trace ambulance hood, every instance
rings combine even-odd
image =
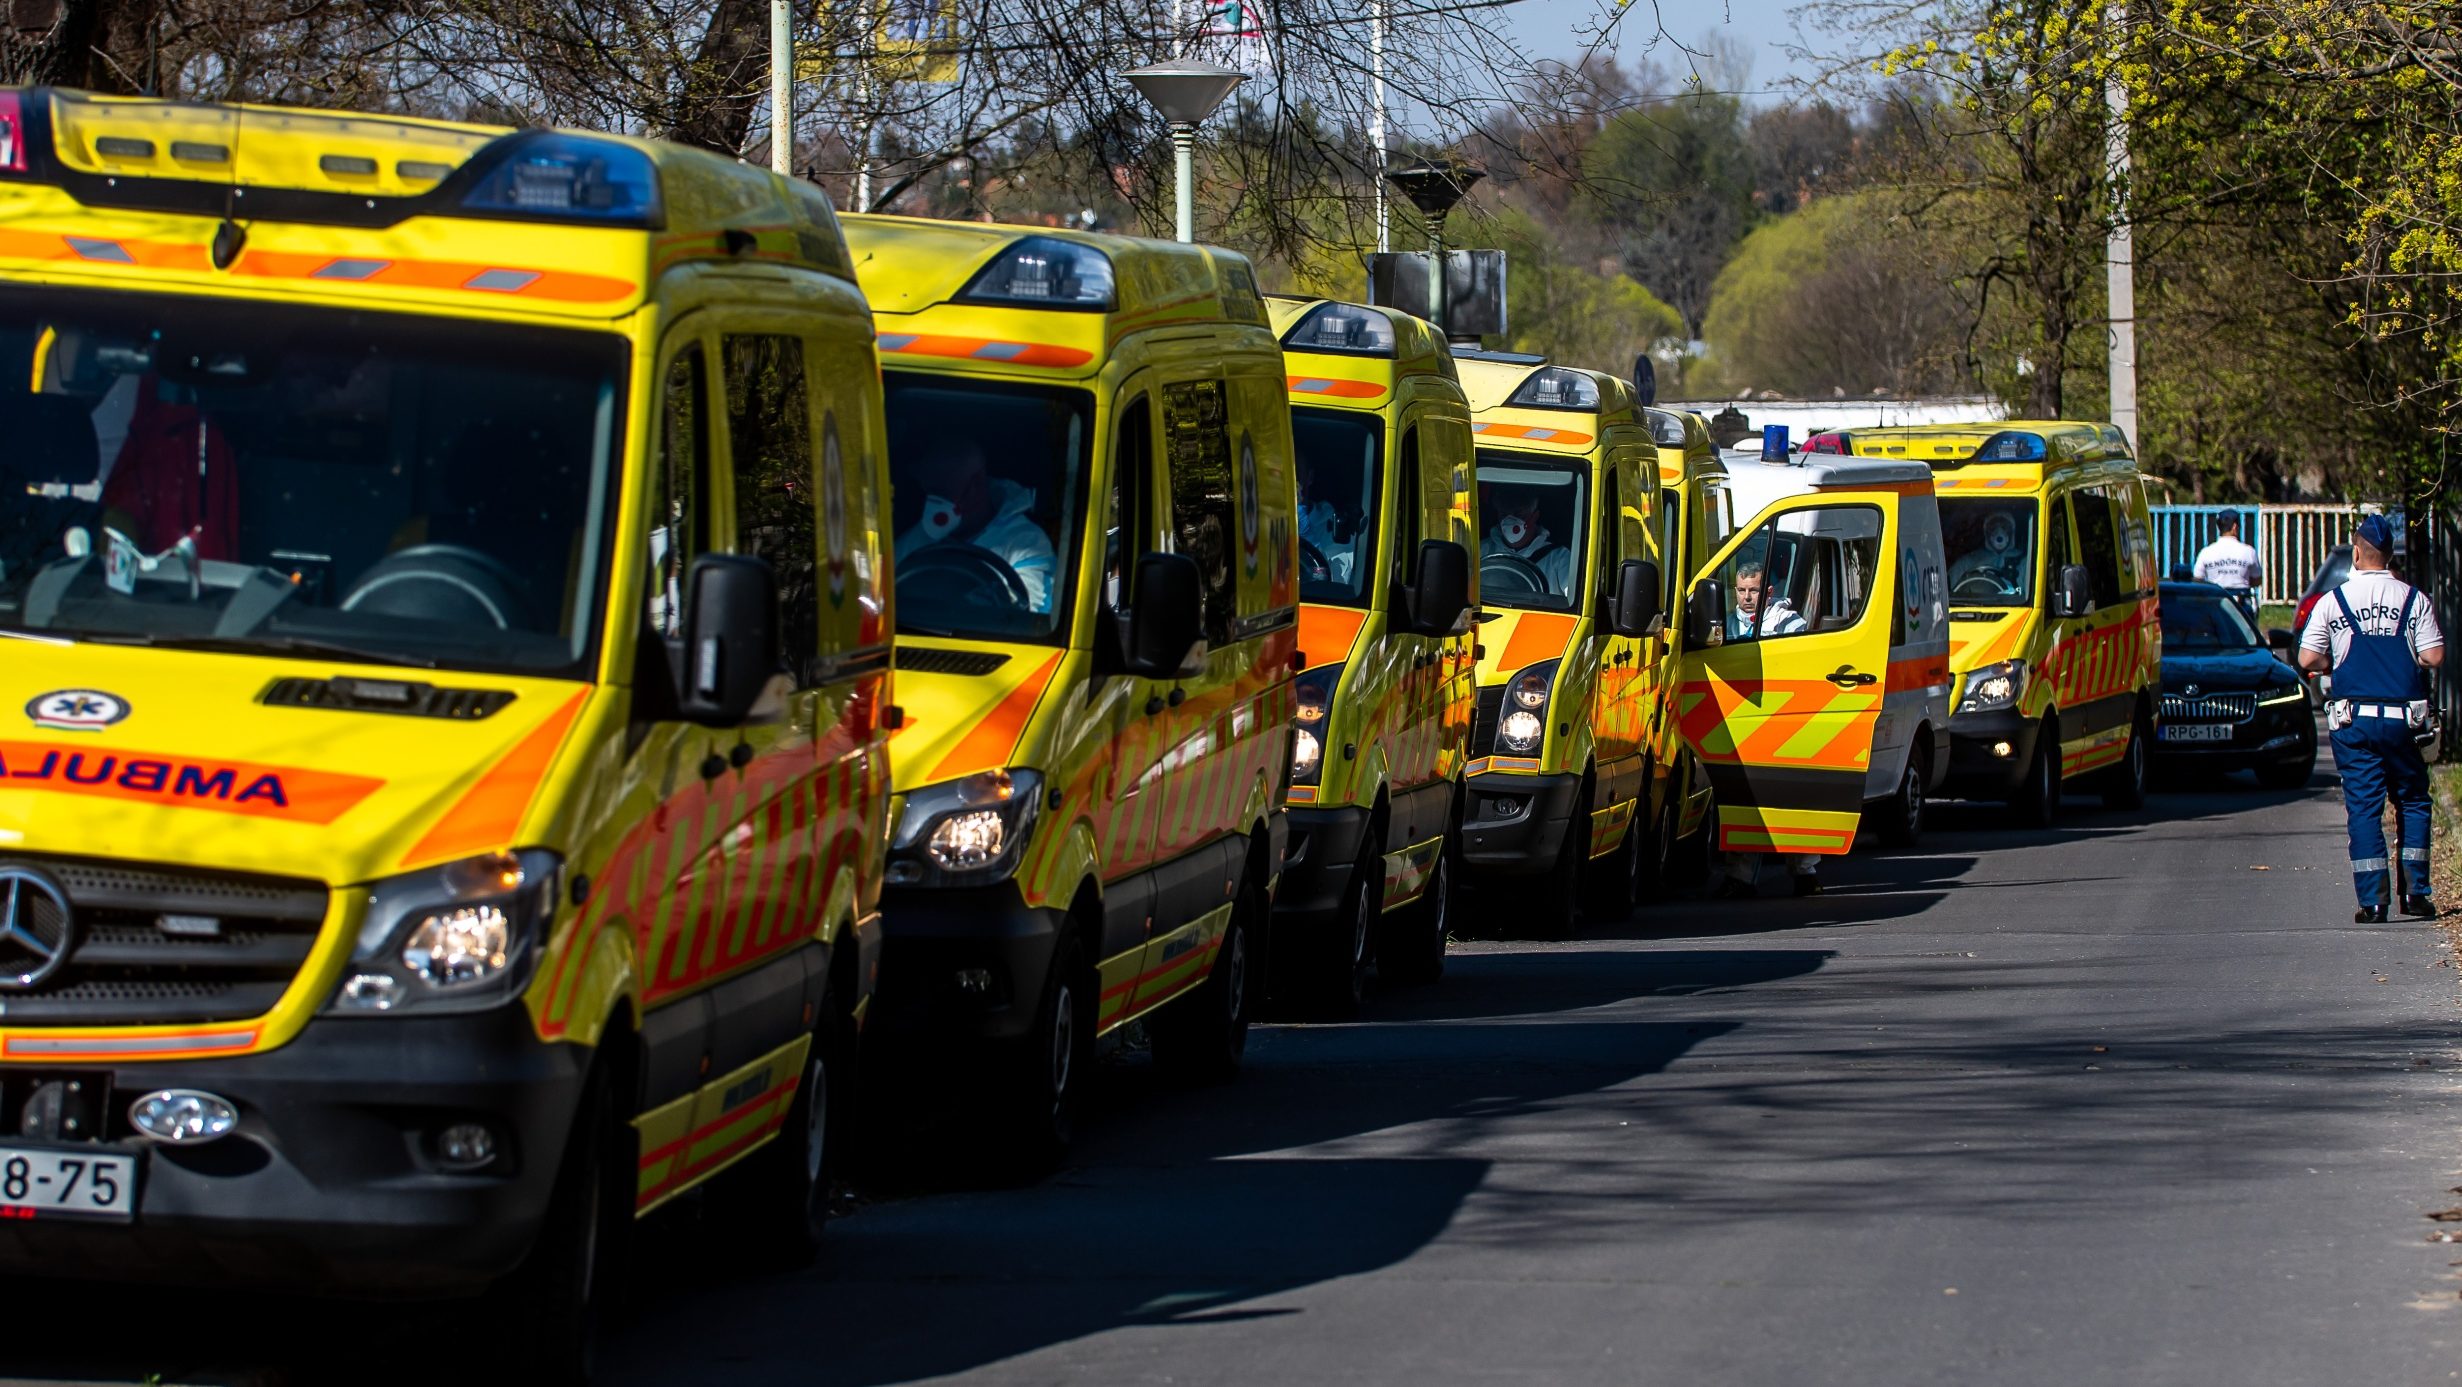
[[[316,879],[337,886],[367,882],[411,867],[513,846],[588,692],[577,683],[438,670],[338,667],[332,663],[98,644],[54,645],[5,639],[0,657],[0,851],[110,857]],[[482,717],[365,710],[365,686],[341,701],[359,706],[301,706],[330,696],[335,677],[469,692],[465,705],[501,703]],[[408,705],[433,708],[435,700],[410,690]]]
[[[889,740],[893,784],[902,791],[1015,764],[1021,741],[1060,664],[1061,650],[1026,645],[1010,650],[971,644],[964,649],[914,646],[901,639],[897,652],[896,697],[904,718]]]
[[[1992,608],[1961,608],[1952,606],[1949,633],[1951,670],[1961,674],[1986,665],[2012,658],[2029,649],[2037,613],[2029,609]]]
[[[1532,664],[1565,656],[1580,620],[1571,613],[1524,610],[1491,606],[1482,610],[1489,618],[1478,625],[1477,643],[1482,653],[1477,664],[1477,682],[1483,686],[1500,683]]]

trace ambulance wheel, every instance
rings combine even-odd
[[[1383,857],[1373,836],[1363,849],[1335,917],[1328,924],[1319,943],[1319,959],[1314,969],[1312,1013],[1321,1020],[1345,1020],[1358,1016],[1364,998],[1366,975],[1373,957],[1373,943],[1381,912]]]
[[[1547,939],[1568,939],[1576,933],[1586,844],[1587,814],[1578,807],[1566,827],[1556,860],[1544,875],[1536,879],[1529,933]]]
[[[853,1097],[843,1056],[851,1052],[849,1028],[834,1015],[816,1029],[785,1125],[769,1143],[712,1183],[706,1206],[711,1221],[751,1263],[765,1269],[795,1269],[808,1264],[819,1251],[840,1153],[830,1138],[844,1134],[846,1123],[839,1109]]]
[[[1896,794],[1881,804],[1878,826],[1883,844],[1896,848],[1913,848],[1921,838],[1925,805],[1925,787],[1929,771],[1927,753],[1920,747],[1910,749]]]
[[[1379,976],[1393,983],[1418,984],[1436,983],[1443,976],[1451,916],[1453,840],[1450,836],[1441,842],[1421,897],[1401,911],[1386,917],[1380,924],[1375,961]]]
[[[1681,871],[1678,856],[1681,841],[1678,835],[1682,804],[1681,787],[1671,781],[1663,807],[1653,824],[1636,879],[1635,904],[1645,904],[1664,896]]]
[[[583,1387],[591,1380],[608,1310],[618,1297],[633,1227],[632,1188],[636,1171],[634,1130],[619,1114],[605,1069],[594,1068],[585,1086],[548,1209],[537,1240],[527,1258],[490,1297],[498,1304],[528,1307],[507,1324],[514,1380],[549,1387]]]
[[[1093,1059],[1096,990],[1077,934],[1065,932],[1055,948],[1032,1029],[1014,1060],[1004,1111],[999,1114],[998,1148],[1011,1172],[1028,1175],[1048,1170],[1060,1160],[1073,1141],[1083,1108],[1083,1093]]]
[[[2036,752],[2020,785],[2009,801],[2019,823],[2027,828],[2049,827],[2057,816],[2061,793],[2057,720],[2047,716],[2038,734]]]
[[[1671,877],[1671,884],[1683,887],[1696,887],[1709,883],[1718,875],[1717,848],[1718,808],[1714,788],[1706,797],[1700,824],[1690,840],[1680,840]],[[1674,811],[1680,824],[1681,806]]]
[[[1606,856],[1586,859],[1583,874],[1583,912],[1595,923],[1612,923],[1627,919],[1636,898],[1643,854],[1644,829],[1638,818],[1628,821],[1620,844]]]
[[[1253,991],[1258,984],[1256,939],[1266,909],[1260,889],[1253,883],[1244,883],[1237,898],[1225,934],[1205,981],[1158,1011],[1146,1026],[1155,1065],[1178,1078],[1194,1082],[1223,1082],[1237,1075],[1254,1009]]]
[[[2141,808],[2146,804],[2150,748],[2153,732],[2150,719],[2141,707],[2134,718],[2127,747],[2121,760],[2109,772],[2103,791],[2106,807],[2117,810],[2132,810]]]

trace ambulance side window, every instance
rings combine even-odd
[[[1229,437],[1225,383],[1218,379],[1169,383],[1163,388],[1165,457],[1169,473],[1171,523],[1175,551],[1190,557],[1198,567],[1203,598],[1203,632],[1210,646],[1228,645],[1236,608],[1235,547],[1238,541],[1238,512]]]
[[[1678,594],[1689,573],[1681,541],[1682,492],[1673,488],[1663,488],[1660,493],[1660,550],[1664,557],[1662,579],[1662,605],[1664,610],[1675,612],[1679,604]]]
[[[2047,570],[2050,580],[2045,586],[2047,594],[2057,590],[2058,576],[2061,570],[2073,562],[2067,497],[2063,496],[2050,502],[2048,509]]]
[[[669,364],[661,388],[657,459],[650,488],[652,515],[648,542],[652,574],[648,599],[648,625],[663,638],[676,639],[681,637],[684,588],[692,559],[707,549],[707,519],[704,509],[706,466],[706,414],[704,353],[698,342],[687,345]]]
[[[1599,496],[1601,521],[1599,530],[1597,581],[1602,612],[1612,595],[1615,578],[1623,559],[1630,556],[1624,550],[1624,537],[1620,519],[1622,508],[1622,477],[1619,469],[1611,463],[1603,472]]]
[[[1103,599],[1113,611],[1126,610],[1136,559],[1148,542],[1151,530],[1144,501],[1152,479],[1152,426],[1150,398],[1140,394],[1123,409],[1116,426],[1114,467],[1106,500]]]
[[[2113,605],[2119,600],[2121,590],[2119,581],[2120,547],[2110,499],[2103,489],[2079,490],[2070,497],[2078,527],[2079,561],[2087,567],[2090,576],[2094,606],[2099,609]]]
[[[735,550],[768,562],[775,577],[779,596],[782,654],[798,687],[809,687],[816,673],[818,624],[816,501],[811,399],[801,338],[768,333],[725,336],[722,347],[734,487]]]
[[[1407,584],[1415,574],[1419,550],[1425,537],[1424,512],[1429,492],[1422,469],[1423,453],[1419,428],[1415,425],[1404,433],[1396,452],[1396,476],[1393,490],[1396,500],[1397,521],[1392,540],[1392,582]]]

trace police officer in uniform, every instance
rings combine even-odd
[[[2390,794],[2400,814],[2401,913],[2414,918],[2434,918],[2430,871],[2430,798],[2425,761],[2413,733],[2427,726],[2428,670],[2442,665],[2442,636],[2428,599],[2386,570],[2394,539],[2391,523],[2382,515],[2368,515],[2356,529],[2350,578],[2315,605],[2299,649],[2299,666],[2307,673],[2332,672],[2334,700],[2326,707],[2333,749],[2345,796],[2351,862],[2359,904],[2357,923],[2385,921],[2390,867],[2382,826],[2383,805]]]

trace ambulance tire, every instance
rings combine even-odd
[[[1390,983],[1425,985],[1442,979],[1452,915],[1454,837],[1449,835],[1440,846],[1421,897],[1403,910],[1388,915],[1380,922],[1376,944],[1376,966],[1379,977]]]
[[[1646,833],[1637,816],[1628,822],[1617,847],[1607,855],[1586,860],[1583,869],[1583,913],[1594,923],[1614,923],[1628,919],[1637,895]]]
[[[2109,770],[2103,790],[2103,798],[2107,808],[2124,811],[2142,808],[2146,804],[2151,743],[2153,736],[2151,719],[2141,705],[2133,719],[2129,743],[2120,761]]]
[[[1235,1077],[1240,1067],[1261,981],[1258,944],[1267,910],[1260,884],[1252,880],[1242,884],[1221,946],[1205,981],[1156,1012],[1146,1025],[1152,1054],[1157,1067],[1176,1078],[1193,1083],[1221,1083]]]
[[[2031,828],[2048,828],[2057,818],[2062,792],[2057,718],[2047,715],[2038,734],[2035,757],[2009,803],[2019,824]]]
[[[1077,933],[1064,932],[1056,946],[1032,1028],[1011,1063],[1012,1069],[995,1115],[994,1156],[1005,1172],[1025,1178],[1047,1173],[1065,1155],[1077,1132],[1094,1055],[1096,986]]]
[[[1677,786],[1670,785],[1666,800],[1652,826],[1643,854],[1635,886],[1635,904],[1645,904],[1664,897],[1681,869],[1678,860],[1680,845],[1681,796]]]
[[[1922,836],[1925,807],[1925,789],[1929,776],[1929,753],[1919,744],[1909,750],[1896,793],[1878,805],[1878,827],[1881,840],[1886,846],[1903,849],[1917,846]]]
[[[793,1271],[809,1264],[819,1251],[842,1152],[838,1140],[849,1126],[842,1110],[854,1098],[845,1056],[852,1053],[851,1026],[834,1014],[817,1027],[788,1118],[774,1139],[711,1183],[705,1207],[710,1223],[751,1268]]]
[[[636,1170],[634,1131],[618,1113],[605,1067],[595,1067],[585,1085],[545,1219],[528,1258],[488,1296],[494,1304],[528,1306],[524,1315],[504,1317],[512,1380],[543,1387],[586,1387],[593,1375],[597,1351],[612,1309],[619,1299],[634,1226],[631,1188]]]
[[[1375,936],[1381,920],[1383,858],[1379,841],[1372,832],[1355,867],[1337,913],[1320,936],[1309,980],[1310,1014],[1319,1020],[1348,1020],[1358,1016],[1364,1000],[1367,974],[1374,957]]]
[[[1718,877],[1717,843],[1718,808],[1714,788],[1706,797],[1700,823],[1690,839],[1680,839],[1671,876],[1671,885],[1688,888],[1703,886]],[[1680,829],[1681,807],[1675,811]]]
[[[1566,826],[1557,858],[1546,873],[1534,880],[1530,933],[1538,938],[1562,940],[1578,934],[1586,840],[1587,815],[1579,808]],[[1578,803],[1588,803],[1586,793]]]

